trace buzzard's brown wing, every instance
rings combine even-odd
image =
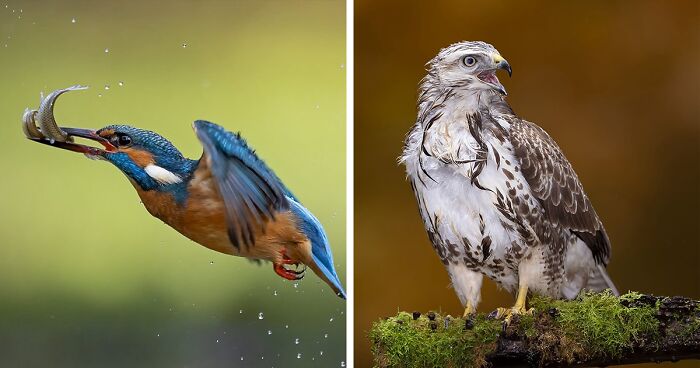
[[[543,129],[532,123],[517,118],[512,120],[510,134],[516,157],[520,160],[522,173],[529,184],[533,193],[539,200],[544,208],[547,218],[554,224],[570,230],[588,245],[597,263],[607,264],[610,256],[610,243],[604,228],[571,165],[555,142]]]

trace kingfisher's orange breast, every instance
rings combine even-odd
[[[205,163],[201,163],[195,172],[188,185],[188,196],[184,204],[178,204],[172,194],[155,190],[146,191],[135,185],[138,193],[146,209],[155,217],[160,219],[188,238],[210,249],[227,254],[280,262],[281,258],[281,250],[287,249],[287,254],[296,256],[298,260],[311,262],[310,249],[307,237],[297,228],[294,216],[289,210],[277,214],[274,221],[268,221],[265,225],[265,231],[259,230],[255,233],[255,246],[235,248],[229,240],[224,203],[217,186],[216,179],[212,176]]]

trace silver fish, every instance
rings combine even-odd
[[[31,124],[27,124],[27,122],[30,118],[39,124],[41,130],[41,134],[46,139],[62,142],[69,140],[68,135],[59,128],[54,117],[54,105],[57,98],[62,94],[69,91],[82,90],[89,88],[85,86],[77,85],[70,87],[57,90],[52,92],[42,100],[38,111],[33,111],[25,112],[24,124],[25,128],[25,134],[29,133],[28,137],[36,132],[31,130]]]
[[[22,118],[23,122],[22,128],[24,133],[27,138],[32,139],[43,139],[44,137],[36,126],[35,118],[37,111],[35,110],[31,110],[27,108],[24,113]]]

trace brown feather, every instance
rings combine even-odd
[[[610,243],[602,224],[585,193],[579,180],[571,165],[553,139],[542,129],[534,124],[521,119],[512,119],[513,123],[511,127],[511,139],[516,156],[520,159],[522,172],[530,187],[545,209],[545,214],[552,224],[568,229],[586,243],[591,250],[597,262],[607,264],[610,254]]]

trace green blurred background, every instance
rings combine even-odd
[[[696,1],[561,1],[539,2],[492,1],[436,1],[407,3],[396,0],[355,1],[355,274],[355,355],[358,366],[365,367],[371,364],[366,334],[372,321],[403,311],[439,309],[456,315],[462,311],[445,271],[427,239],[403,168],[396,164],[405,135],[415,121],[415,105],[418,82],[425,75],[424,64],[443,47],[460,40],[482,40],[492,43],[513,66],[513,77],[499,76],[509,92],[508,101],[519,115],[544,127],[558,142],[577,171],[612,240],[611,275],[621,290],[635,290],[662,295],[684,295],[700,299],[699,176],[700,143],[700,3]],[[482,291],[481,312],[512,304],[514,299],[487,280]],[[685,363],[673,367],[689,367],[696,363]]]
[[[62,125],[97,128],[112,123],[126,123],[156,131],[168,138],[188,157],[198,158],[202,149],[190,126],[195,119],[206,119],[240,132],[295,193],[322,221],[330,238],[339,275],[345,281],[345,4],[341,1],[252,1],[26,2],[0,1],[0,166],[3,170],[0,194],[0,367],[325,367],[340,366],[345,359],[345,303],[311,273],[296,286],[273,274],[270,263],[259,267],[243,259],[219,254],[193,243],[147,213],[131,185],[117,169],[108,164],[30,142],[22,135],[20,123],[24,107],[38,107],[39,94],[79,83],[90,85],[90,90],[69,93],[58,99],[56,118]]]

